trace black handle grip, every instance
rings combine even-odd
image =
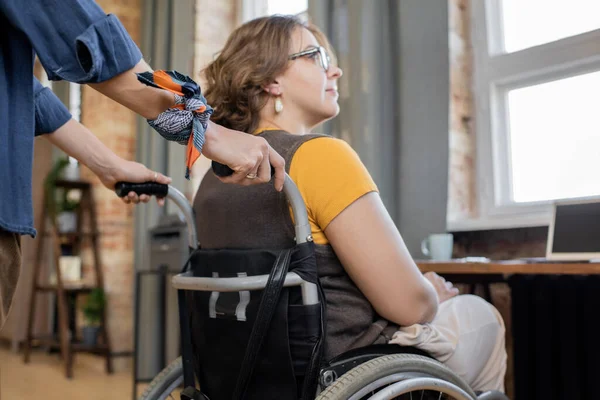
[[[168,192],[168,184],[161,184],[153,182],[138,183],[122,182],[118,182],[115,186],[115,191],[118,196],[123,197],[127,196],[129,192],[134,192],[139,195],[145,194],[149,195],[153,195],[160,198],[167,196]]]
[[[234,173],[233,169],[232,169],[228,166],[215,161],[212,161],[212,169],[215,174],[219,177],[225,177],[230,176]]]
[[[212,169],[215,174],[219,177],[225,177],[230,176],[235,172],[228,166],[215,161],[212,161]],[[275,175],[275,170],[272,165],[271,168],[271,176]]]

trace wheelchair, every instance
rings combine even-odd
[[[296,248],[284,250],[208,250],[199,248],[192,207],[183,194],[173,187],[151,183],[141,184],[119,183],[116,188],[119,195],[133,192],[167,197],[177,205],[187,222],[190,257],[180,274],[173,277],[172,284],[178,295],[182,355],[165,368],[154,378],[141,396],[140,400],[158,400],[180,398],[184,400],[252,399],[349,400],[419,399],[494,400],[508,400],[504,394],[496,391],[476,393],[458,375],[419,349],[394,345],[374,345],[348,351],[330,360],[323,360],[326,312],[314,260],[311,231],[304,202],[295,184],[286,174],[284,192],[291,206],[295,224]]]

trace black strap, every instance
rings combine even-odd
[[[195,384],[193,358],[192,342],[191,338],[190,313],[189,313],[185,290],[179,289],[178,292],[179,313],[180,331],[182,362],[184,381],[184,388],[190,387],[195,389]],[[192,258],[198,249],[194,250],[190,249],[190,255],[183,267],[181,273],[186,272]]]
[[[179,310],[180,328],[182,361],[184,381],[184,388],[191,387],[195,387],[192,346],[191,335],[191,331],[188,308],[185,290],[179,289],[178,294]]]
[[[291,248],[281,252],[278,256],[273,267],[262,296],[257,315],[246,350],[232,399],[243,399],[249,382],[254,370],[257,359],[265,337],[278,303],[290,262],[291,256]]]
[[[324,345],[326,321],[326,310],[325,306],[326,302],[325,296],[322,287],[319,282],[318,286],[320,299],[321,316],[320,327],[320,336],[314,348],[308,365],[306,370],[304,382],[301,396],[301,400],[313,400],[317,390],[318,378],[322,362],[322,358],[324,350]]]

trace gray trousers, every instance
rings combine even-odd
[[[479,391],[495,390],[504,391],[504,381],[507,365],[507,355],[505,345],[505,327],[503,319],[495,307],[479,297],[471,295],[461,295],[450,299],[440,304],[435,318],[431,323],[422,325],[418,324],[407,327],[403,327],[395,333],[390,343],[394,343],[406,346],[414,346],[427,352],[448,367],[466,381],[473,390]]]
[[[13,299],[19,277],[21,266],[21,250],[20,235],[0,229],[0,332],[6,321]]]

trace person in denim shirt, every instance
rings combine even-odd
[[[108,15],[92,0],[66,0],[56,1],[32,0],[0,0],[0,329],[6,319],[19,275],[21,258],[20,235],[36,235],[33,223],[32,194],[32,164],[34,137],[45,133],[50,141],[91,169],[108,189],[112,189],[117,181],[141,182],[153,180],[162,183],[169,183],[170,179],[137,163],[121,159],[105,146],[88,130],[73,119],[65,107],[48,88],[44,88],[33,76],[34,59],[36,54],[51,80],[64,80],[88,85],[149,120],[155,119],[175,103],[173,93],[139,83],[136,74],[152,70],[142,58],[142,54],[118,19],[113,15]],[[235,172],[223,181],[242,184],[262,183],[271,180],[270,163],[276,168],[275,187],[281,191],[284,175],[284,161],[264,140],[219,126],[209,122],[205,135],[204,156],[230,166]],[[148,197],[130,193],[123,201],[130,202],[148,201]]]

